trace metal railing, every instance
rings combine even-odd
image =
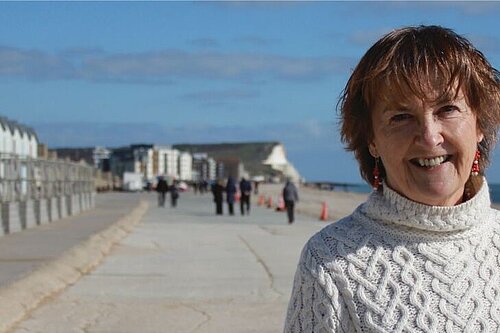
[[[0,156],[0,203],[26,201],[31,199],[36,200],[47,198],[66,196],[84,193],[91,193],[95,191],[93,168],[90,166],[64,161],[56,160],[42,160],[40,159]]]

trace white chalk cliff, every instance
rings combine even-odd
[[[285,147],[281,144],[276,144],[273,148],[270,154],[262,163],[263,164],[271,166],[272,169],[282,172],[285,176],[291,178],[294,182],[298,182],[300,179],[300,175],[293,165],[287,160],[286,155]]]

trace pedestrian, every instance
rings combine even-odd
[[[234,215],[234,209],[235,195],[237,190],[236,185],[234,179],[230,176],[227,181],[225,189],[226,193],[226,199],[228,206],[229,215]]]
[[[168,185],[166,181],[163,176],[159,176],[161,177],[158,177],[158,182],[156,188],[156,190],[158,194],[158,206],[160,207],[164,207],[165,205],[165,201],[166,193],[168,190]]]
[[[170,193],[171,203],[171,207],[175,208],[177,206],[177,202],[179,197],[179,190],[178,185],[176,180],[173,180],[172,184],[169,189]]]
[[[242,178],[239,184],[240,193],[241,193],[240,203],[240,207],[241,215],[245,215],[246,212],[247,216],[250,212],[250,199],[252,188],[251,183],[243,177]]]
[[[374,189],[366,201],[350,215],[322,229],[306,243],[297,268],[284,331],[290,332],[500,332],[500,212],[492,208],[488,183],[484,175],[494,148],[500,123],[500,74],[468,40],[449,29],[438,26],[401,27],[386,34],[367,51],[353,71],[339,103],[342,140],[354,154],[360,166],[361,175]]]
[[[259,181],[254,181],[254,193],[256,196],[259,192],[258,187],[259,189]]]
[[[298,192],[296,187],[293,182],[289,179],[287,179],[286,183],[283,189],[283,193],[282,193],[285,205],[286,211],[287,211],[288,223],[290,224],[294,222],[294,213],[295,203],[299,201]]]
[[[218,215],[222,215],[223,213],[223,194],[225,190],[223,183],[221,179],[216,180],[218,181],[213,182],[211,186],[211,190],[213,195],[213,201],[215,202],[216,208],[216,214]]]

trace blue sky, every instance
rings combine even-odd
[[[284,143],[291,161],[306,179],[361,182],[357,165],[349,153],[345,153],[338,137],[336,103],[353,67],[371,44],[387,31],[406,25],[433,24],[446,26],[467,37],[482,51],[496,68],[500,68],[500,2],[76,2],[0,2],[0,114],[34,127],[42,141],[52,147],[101,145],[110,147],[142,142],[162,144],[280,140]],[[496,148],[488,176],[491,182],[500,183],[500,148]]]

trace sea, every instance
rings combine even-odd
[[[339,187],[335,187],[334,191],[346,191],[360,193],[369,193],[373,190],[372,189],[368,184],[346,184]],[[490,191],[491,199],[492,203],[500,204],[500,184],[488,184]]]

